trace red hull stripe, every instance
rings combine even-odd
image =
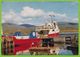
[[[48,34],[48,37],[53,38],[54,37],[58,37],[59,35],[59,33],[56,33],[52,34]]]

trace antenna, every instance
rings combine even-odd
[[[51,24],[53,21],[53,17],[55,17],[55,15],[48,15],[52,18],[50,20]]]

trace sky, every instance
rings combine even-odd
[[[51,18],[49,15],[52,15],[53,16],[52,19],[58,22],[70,22],[77,23],[78,21],[78,2],[2,2],[2,22],[5,23],[9,23],[20,24],[18,25],[23,24],[27,24],[40,25],[45,23],[49,21]]]

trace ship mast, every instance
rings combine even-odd
[[[53,22],[54,24],[53,19],[54,16],[55,18],[55,15],[49,15],[50,17],[50,23],[53,29],[54,27]]]
[[[55,17],[55,15],[49,15],[50,17],[50,23],[53,23],[53,17]]]

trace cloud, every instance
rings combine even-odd
[[[26,23],[26,21],[29,21],[33,19],[31,18],[23,18],[20,14],[15,12],[12,10],[11,10],[7,12],[2,12],[2,23],[8,23],[21,24]]]
[[[55,16],[53,19],[55,19],[56,21],[59,21],[59,22],[70,22],[70,18],[67,15],[66,13],[64,13],[62,14],[62,13],[57,13],[53,11],[45,11],[41,9],[35,9],[31,7],[26,6],[26,7],[23,7],[23,9],[20,12],[17,13],[17,12],[14,12],[14,10],[10,10],[8,12],[2,12],[2,21],[3,23],[15,23],[15,24],[25,24],[25,23],[29,23],[30,21],[34,21],[35,24],[36,24],[35,22],[34,19],[36,19],[38,22],[37,23],[40,23],[40,20],[43,20],[44,22],[43,23],[47,20],[44,21],[44,19],[50,19],[50,16],[49,15],[54,15]],[[78,18],[73,18],[73,19],[71,19],[71,22],[78,22]]]
[[[20,14],[22,15],[20,16],[27,17],[37,17],[46,16],[53,15],[61,17],[65,18],[63,17],[67,17],[66,14],[62,14],[56,13],[52,11],[46,12],[44,10],[40,9],[35,9],[31,7],[25,6],[27,7],[23,7],[23,9]]]
[[[23,7],[23,10],[21,12],[21,16],[25,17],[29,16],[27,17],[33,17],[40,16],[44,15],[44,11],[40,9],[36,9],[29,7]]]
[[[56,17],[67,18],[67,15],[65,13],[61,14],[60,13],[56,13],[52,11],[53,12],[49,12],[46,14],[50,15],[54,15]]]
[[[78,23],[78,18],[73,18],[71,21],[71,22]]]
[[[34,17],[32,18],[37,17],[38,17],[42,19],[48,19],[46,20],[50,19],[50,16],[48,15],[53,15],[58,19],[55,20],[60,21],[61,21],[63,19],[67,19],[67,16],[64,12],[63,14],[54,12],[55,11],[45,11],[41,9],[35,9],[31,7],[27,6],[25,7],[23,7],[23,9],[20,13],[21,16],[24,17]],[[59,20],[60,18],[61,20]],[[58,17],[59,18],[57,18],[57,17]]]
[[[11,10],[8,12],[3,12],[2,17],[3,20],[1,21],[4,23],[10,23],[21,24],[23,20],[22,21],[22,17],[18,16],[20,15],[16,13],[15,12]]]

